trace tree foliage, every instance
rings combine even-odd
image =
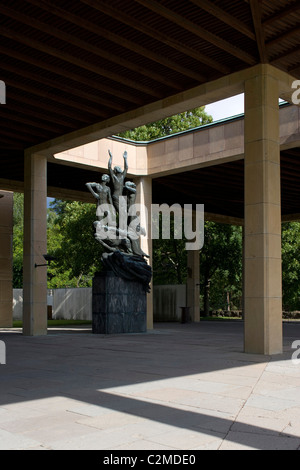
[[[170,239],[163,239],[161,235],[159,239],[153,239],[153,283],[158,285],[169,284],[183,284],[186,282],[187,268],[187,260],[185,246],[186,239],[178,239],[174,238],[174,217],[171,213],[170,222]]]
[[[48,212],[48,252],[56,258],[51,264],[48,270],[48,283],[49,287],[77,287],[90,286],[92,282],[92,278],[96,270],[101,270],[101,260],[102,248],[100,244],[95,241],[93,223],[95,219],[95,205],[79,202],[61,201],[56,199],[51,203],[51,207]]]
[[[208,316],[210,308],[223,310],[240,307],[242,292],[242,228],[225,224],[219,224],[209,221],[205,222],[204,239],[204,243],[203,247],[200,251],[200,287],[202,307]],[[186,283],[187,277],[187,253],[185,247],[186,239],[178,240],[173,237],[173,225],[171,225],[171,235],[170,240],[165,240],[161,239],[153,241],[153,250],[155,254],[153,258],[154,284],[181,284]]]
[[[132,130],[126,131],[124,133],[118,134],[122,137],[137,141],[147,141],[179,132],[191,129],[212,122],[212,117],[205,112],[205,106],[201,107],[198,107],[188,111],[151,123],[144,125]]]
[[[13,198],[13,288],[22,288],[23,284],[23,236],[24,202],[24,198],[22,193],[14,193]]]
[[[203,308],[206,316],[208,315],[210,308],[226,310],[240,307],[242,291],[242,228],[236,226],[211,222],[205,222],[204,244],[200,256],[200,277],[201,292],[203,300]]]
[[[283,296],[283,308],[288,311],[300,310],[300,222],[295,222],[293,223],[286,223],[282,225],[282,274]]]

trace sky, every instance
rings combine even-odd
[[[239,114],[244,113],[244,94],[240,94],[214,103],[205,106],[205,110],[208,114],[212,116],[214,121],[217,121],[225,118],[234,116]]]
[[[205,106],[205,111],[213,117],[213,121],[217,121],[225,118],[232,117],[244,113],[244,94],[240,94],[214,103]],[[279,103],[282,103],[284,101],[281,99],[279,99]]]

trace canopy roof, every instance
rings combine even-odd
[[[300,79],[300,57],[299,50],[300,28],[300,3],[294,0],[248,0],[215,1],[197,0],[174,1],[134,0],[71,0],[9,0],[0,4],[1,24],[0,36],[1,78],[7,84],[7,105],[1,107],[2,123],[0,133],[1,148],[7,155],[75,130],[189,89],[195,86],[259,63],[270,63]]]
[[[58,0],[11,0],[0,2],[1,22],[0,36],[1,76],[6,85],[6,104],[0,106],[1,125],[0,130],[0,179],[21,180],[23,173],[23,157],[25,149],[96,124],[105,126],[108,121],[119,116],[121,131],[122,115],[220,78],[262,63],[268,63],[300,80],[300,57],[299,50],[300,28],[300,3],[296,0],[241,0],[187,0],[180,2],[173,0]],[[55,178],[67,181],[62,164]],[[235,162],[232,174],[242,171],[239,164]]]

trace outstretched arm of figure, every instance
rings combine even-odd
[[[112,158],[113,158],[110,150],[108,150],[109,155],[110,157],[108,163],[108,169],[111,176],[113,178],[112,162]]]
[[[99,195],[93,190],[93,186],[94,187],[98,184],[96,183],[86,183],[86,185],[89,190],[96,199],[99,199]]]
[[[125,151],[123,155],[124,161],[124,172],[123,174],[125,179],[128,169],[127,155],[127,151]]]

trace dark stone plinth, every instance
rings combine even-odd
[[[147,309],[146,293],[141,283],[134,281],[127,280],[117,276],[112,272],[99,273],[93,278],[92,299],[92,331],[96,334],[142,333],[147,331],[146,315]]]

